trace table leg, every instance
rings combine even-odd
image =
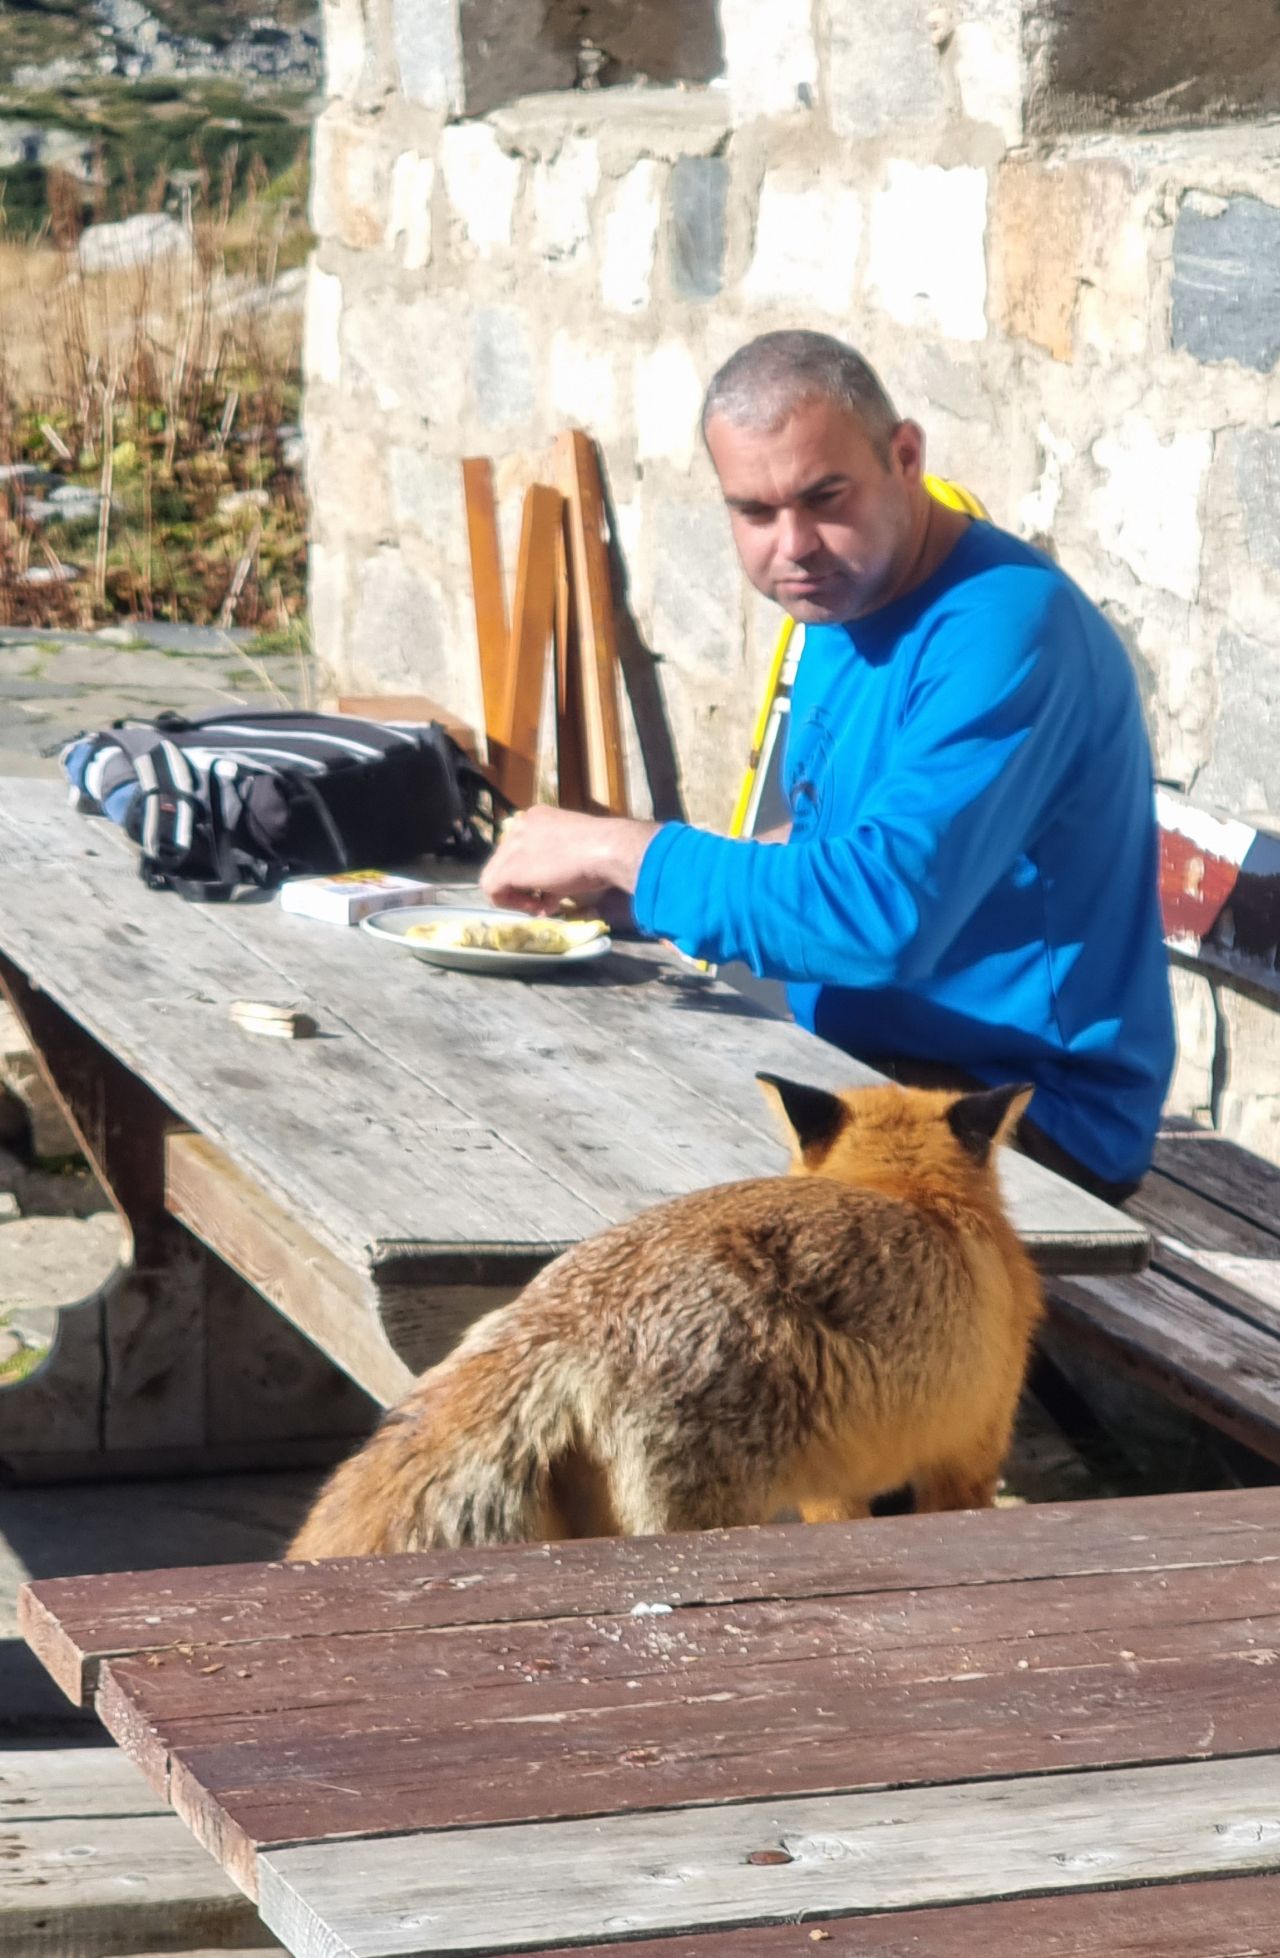
[[[164,1139],[179,1123],[166,1105],[71,1016],[0,956],[0,983],[31,1042],[37,1061],[121,1219],[122,1264],[96,1298],[63,1313],[57,1344],[44,1367],[22,1384],[0,1392],[0,1462],[9,1473],[26,1478],[281,1466],[325,1461],[349,1448],[350,1437],[367,1431],[375,1412],[368,1401],[293,1328],[164,1210]]]

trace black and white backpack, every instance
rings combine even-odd
[[[61,755],[78,807],[119,821],[141,850],[141,875],[150,886],[205,900],[228,898],[240,884],[271,887],[289,876],[396,865],[429,853],[474,859],[487,854],[500,810],[510,807],[439,724],[399,725],[346,716],[257,710],[186,717],[165,713],[152,722],[126,721],[69,743]]]

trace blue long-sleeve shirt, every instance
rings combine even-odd
[[[1034,1081],[1032,1119],[1101,1178],[1124,1182],[1146,1169],[1174,1058],[1173,1022],[1160,917],[1150,755],[1132,672],[1122,644],[1099,612],[1050,560],[988,523],[972,523],[935,574],[906,596],[848,625],[808,628],[793,692],[783,780],[793,822],[787,845],[735,841],[677,823],[663,825],[645,852],[633,905],[638,926],[713,962],[745,961],[757,975],[785,979],[797,1021],[859,1057],[905,1055],[948,1063],[986,1081]]]

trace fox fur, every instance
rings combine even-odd
[[[959,1095],[882,1086],[838,1095],[759,1075],[790,1133],[791,1174],[706,1189],[659,1206],[580,1244],[550,1264],[510,1303],[478,1321],[445,1360],[425,1373],[362,1448],[329,1478],[287,1554],[306,1559],[605,1534],[645,1534],[763,1522],[788,1511],[810,1521],[863,1516],[875,1495],[911,1482],[921,1510],[988,1506],[996,1488],[1042,1303],[1038,1280],[1001,1207],[993,1157],[1031,1097],[1024,1087]]]

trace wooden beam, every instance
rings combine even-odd
[[[353,1272],[290,1217],[216,1145],[196,1133],[169,1133],[164,1142],[165,1209],[268,1299],[383,1407],[398,1399],[413,1381],[413,1370],[393,1351],[379,1321],[376,1303]]]
[[[611,813],[628,813],[618,697],[616,637],[606,545],[603,499],[594,443],[582,430],[562,432],[555,444],[557,478],[566,499],[569,545],[577,610],[584,705],[586,777],[590,806]]]
[[[538,739],[548,646],[552,637],[557,595],[557,539],[562,523],[563,499],[557,490],[535,483],[525,496],[507,667],[507,694],[497,753],[500,787],[519,806],[526,806],[534,798],[538,760]]]
[[[491,742],[502,733],[507,703],[509,638],[492,468],[489,458],[464,458],[462,467],[486,736]]]
[[[588,805],[585,775],[581,651],[567,527],[568,513],[566,505],[557,534],[555,623],[557,791],[559,806],[573,810],[587,810]]]

